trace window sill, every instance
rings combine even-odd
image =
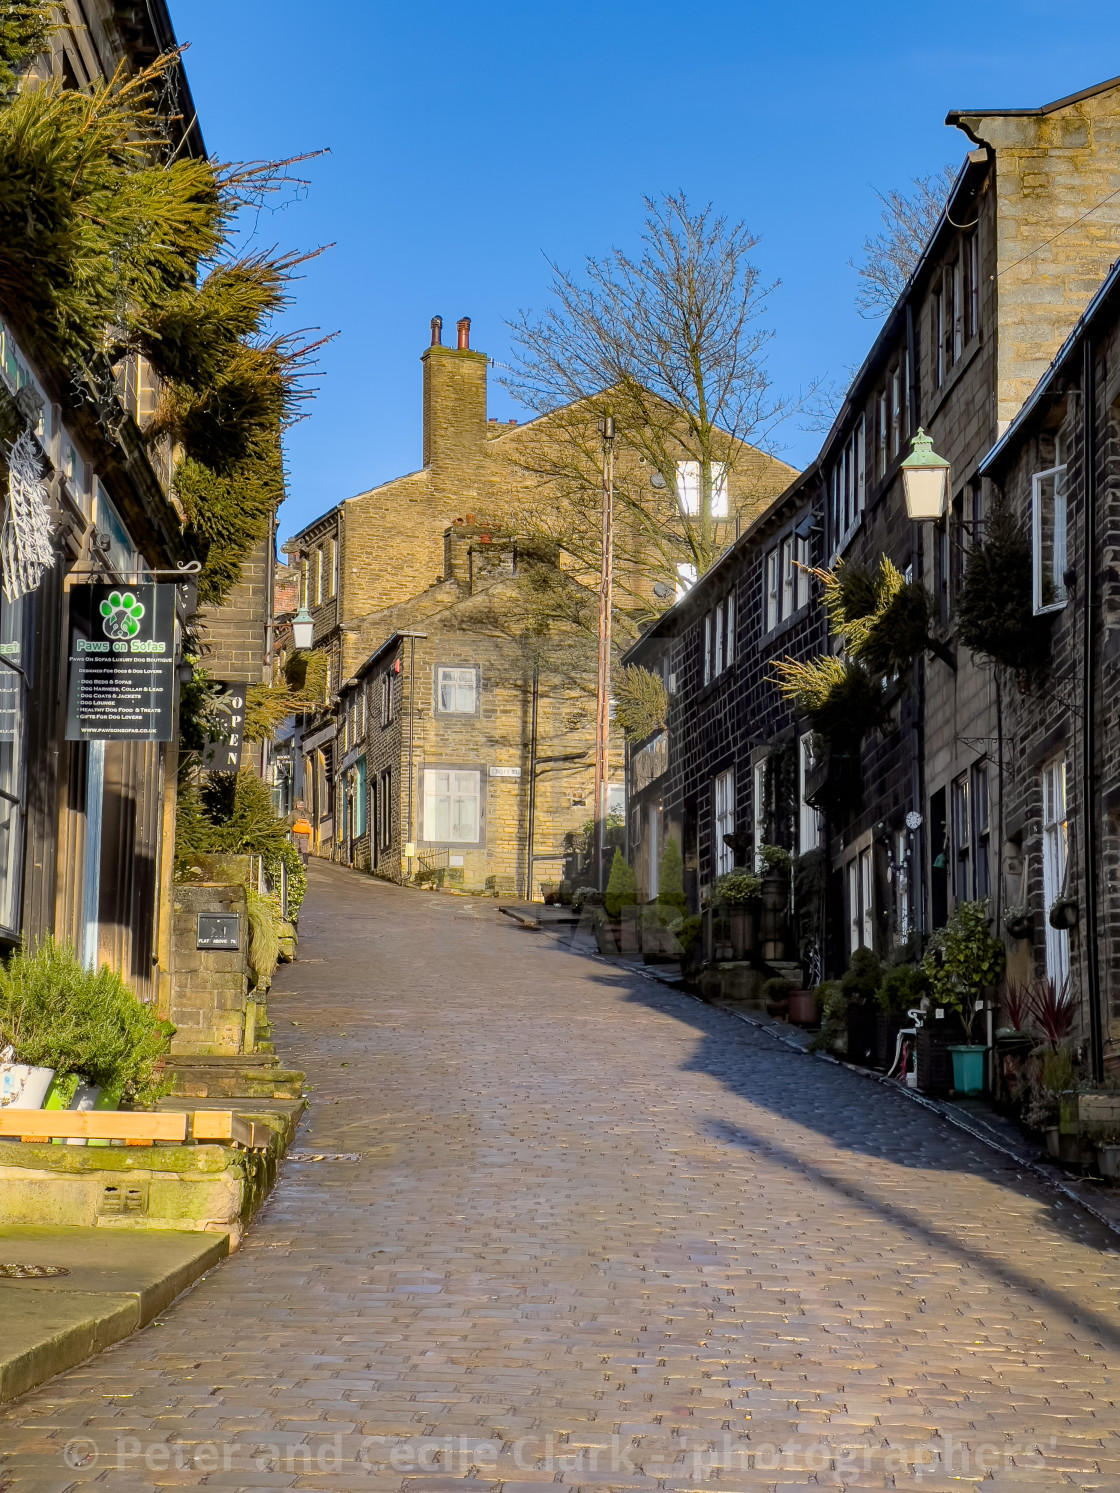
[[[775,625],[773,629],[764,633],[761,640],[764,648],[776,643],[783,637],[789,634],[800,621],[804,620],[810,610],[811,602],[806,602],[788,617],[783,619]]]
[[[982,345],[981,333],[977,332],[965,347],[957,361],[933,396],[933,401],[927,409],[925,424],[930,424],[937,415],[948,398],[978,355]]]

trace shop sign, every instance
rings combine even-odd
[[[98,584],[75,585],[70,591],[68,694],[65,739],[79,741],[141,740],[168,741],[172,739],[175,674],[174,620],[176,587],[172,584]]]
[[[214,681],[212,705],[220,723],[220,734],[205,741],[201,756],[201,767],[205,770],[226,773],[236,773],[240,767],[244,735],[244,721],[246,701],[246,683],[242,681]]]

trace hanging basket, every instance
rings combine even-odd
[[[1058,930],[1071,930],[1077,926],[1079,919],[1079,903],[1075,899],[1064,897],[1058,897],[1052,904],[1048,913],[1048,921],[1050,926]]]

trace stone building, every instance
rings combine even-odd
[[[574,761],[564,768],[564,789],[534,799],[534,856],[559,855],[563,834],[592,813],[594,649],[586,650],[587,625],[570,627],[563,614],[595,606],[586,559],[537,529],[527,534],[522,526],[530,509],[560,511],[571,496],[559,476],[542,477],[554,452],[563,452],[580,409],[575,405],[520,425],[486,418],[487,357],[469,348],[469,320],[459,321],[456,348],[442,346],[438,317],[423,357],[423,468],[345,501],[308,525],[284,547],[301,574],[301,595],[315,620],[314,645],[329,655],[331,693],[350,696],[365,664],[396,634],[427,630],[429,617],[440,614],[439,628],[463,631],[459,654],[476,656],[484,719],[489,697],[502,716],[500,726],[472,746],[472,759],[490,762],[491,747],[513,752],[524,767],[529,738],[528,675],[516,659],[527,650],[523,634],[542,624],[554,629],[561,666],[537,685],[549,739],[558,732]],[[349,843],[332,787],[351,748],[333,734],[331,722],[315,721],[303,738],[300,794],[313,820],[313,844],[323,853]],[[718,528],[725,543],[788,482],[792,468],[744,445],[729,464]],[[525,889],[529,831],[528,780],[517,793],[503,788],[505,798],[518,804],[518,850],[503,850],[502,867],[484,872]],[[678,578],[674,569],[662,581],[628,567],[620,561],[620,590],[629,605],[660,611]],[[618,454],[619,481],[638,482],[669,506],[688,499],[658,489],[632,458]],[[488,697],[491,667],[517,672],[519,681]],[[436,850],[417,821],[393,846],[428,843],[427,856]],[[561,773],[559,764],[540,765],[537,778],[545,785]],[[579,724],[573,740],[552,721],[554,713]],[[622,747],[614,743],[612,773],[622,789]],[[374,863],[369,849],[355,843],[352,853]],[[627,555],[625,524],[620,523],[620,554]],[[413,777],[413,803],[420,802],[421,784]],[[554,594],[546,605],[538,588],[545,584]],[[417,695],[417,708],[423,713],[431,697]],[[573,704],[561,676],[582,699]],[[469,873],[476,862],[467,852],[462,870]]]
[[[1120,739],[1115,727],[1120,691],[1120,576],[1117,565],[1120,525],[1120,270],[1114,268],[1010,427],[982,463],[981,475],[998,489],[1030,554],[1028,624],[1031,671],[1002,664],[1003,707],[996,768],[1005,787],[995,832],[1003,847],[1002,914],[1008,934],[1009,971],[1015,977],[1050,976],[1059,987],[1068,980],[1077,1003],[1077,1033],[1086,1043],[1096,1078],[1120,1068]],[[1056,905],[1066,913],[1066,926],[1054,926],[1050,916]]]
[[[796,852],[813,807],[824,810],[822,845],[828,857],[821,954],[826,968],[839,969],[861,945],[887,954],[918,932],[941,925],[955,904],[992,896],[1000,878],[996,684],[991,665],[959,644],[956,612],[965,565],[986,521],[992,490],[982,463],[1110,267],[1120,211],[1109,183],[1120,165],[1120,79],[1037,109],[950,113],[973,144],[913,272],[854,379],[816,461],[683,601],[670,610],[630,652],[632,662],[654,662],[674,682],[665,773],[658,789],[661,832],[683,835],[686,860],[697,859],[697,907],[726,861],[722,833],[771,834]],[[932,593],[932,646],[888,686],[889,725],[866,734],[858,757],[837,753],[813,761],[811,743],[778,696],[771,661],[784,653],[800,658],[825,649],[815,588],[796,563],[853,563],[875,570],[882,555]],[[949,510],[938,523],[910,523],[903,499],[900,466],[921,426],[950,466]],[[767,762],[795,734],[800,743],[783,776],[799,785],[781,824],[769,823]],[[722,603],[735,645],[716,668],[710,652]]]

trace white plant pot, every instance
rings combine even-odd
[[[94,1086],[79,1083],[68,1109],[72,1111],[89,1112],[93,1110],[102,1091],[100,1086]],[[70,1138],[66,1143],[72,1146],[87,1146],[86,1138]]]
[[[41,1109],[55,1071],[44,1067],[34,1067],[10,1062],[0,1064],[0,1107],[23,1109]]]

